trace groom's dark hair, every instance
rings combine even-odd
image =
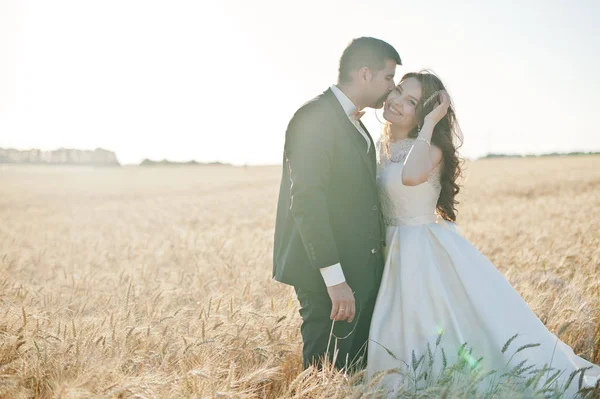
[[[388,43],[382,40],[371,37],[361,37],[352,40],[343,53],[340,59],[338,81],[340,83],[348,83],[351,81],[350,72],[366,66],[374,72],[384,69],[386,61],[390,60],[395,61],[397,65],[402,65],[401,59],[397,51]]]

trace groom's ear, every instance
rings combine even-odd
[[[358,76],[359,80],[363,83],[369,83],[372,79],[373,78],[371,70],[366,66],[362,66],[358,71]]]

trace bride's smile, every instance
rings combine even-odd
[[[408,78],[400,83],[388,96],[384,106],[384,111],[383,115],[384,119],[397,126],[396,128],[402,127],[407,131],[411,130],[417,125],[416,108],[420,100],[422,94],[422,90],[419,82],[414,78]]]

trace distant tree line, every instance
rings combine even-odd
[[[0,148],[0,164],[21,164],[84,165],[107,166],[121,166],[115,153],[111,151],[99,148],[92,150],[82,150],[62,148],[51,151],[45,151],[37,149],[20,150],[9,148]],[[179,165],[186,166],[217,165],[215,166],[230,166],[232,165],[219,162],[204,163],[200,163],[194,160],[186,162],[175,162],[164,159],[160,161],[155,161],[148,159],[144,159],[139,166],[175,166]]]
[[[0,163],[44,164],[86,165],[109,166],[121,166],[115,153],[104,149],[98,148],[94,150],[81,150],[61,148],[53,151],[43,151],[38,149],[22,150],[0,148]],[[600,152],[588,152],[576,151],[578,152],[560,153],[556,152],[543,154],[527,154],[523,155],[515,154],[490,153],[478,159],[495,158],[518,158],[541,157],[571,156],[600,155]],[[231,164],[218,162],[202,163],[192,160],[185,162],[176,162],[165,159],[156,161],[149,159],[144,159],[138,166],[203,166],[207,165],[218,166],[231,166]]]
[[[94,150],[82,150],[62,148],[51,151],[45,151],[37,149],[20,150],[9,148],[0,148],[0,163],[38,164],[54,164],[77,165],[119,166],[120,164],[115,153],[104,149],[98,148]]]
[[[511,154],[491,153],[484,156],[479,159],[492,158],[515,158],[538,157],[546,157],[567,156],[571,156],[594,155],[600,155],[600,152],[574,152],[564,153],[552,152],[554,153],[536,154],[526,154],[522,155],[516,154]]]
[[[194,160],[189,161],[185,162],[175,162],[164,159],[160,161],[155,161],[148,159],[144,159],[140,164],[140,166],[201,166],[205,165],[224,166],[232,166],[229,164],[218,162],[204,163],[200,163]]]

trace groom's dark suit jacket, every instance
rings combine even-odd
[[[302,289],[324,292],[326,287],[319,269],[340,262],[347,282],[358,296],[366,295],[379,285],[380,273],[374,272],[383,257],[374,254],[382,250],[385,235],[380,209],[376,179],[375,147],[370,135],[371,149],[367,155],[367,142],[349,119],[332,91],[328,90],[304,105],[295,113],[287,128],[284,148],[283,171],[278,206],[274,242],[273,275],[276,280]]]

